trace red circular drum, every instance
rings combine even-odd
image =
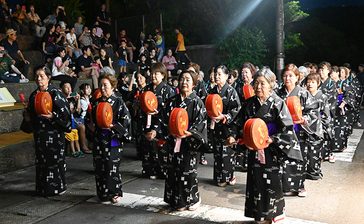
[[[53,103],[52,102],[52,98],[49,92],[38,92],[35,97],[35,112],[39,115],[44,114],[48,114],[53,111],[52,110]]]
[[[299,97],[297,96],[289,96],[288,98],[287,96],[286,102],[287,106],[292,117],[294,124],[301,123],[302,119],[302,109]]]
[[[223,109],[223,105],[222,98],[217,94],[210,94],[206,97],[206,101],[205,104],[208,116],[212,118],[215,117],[217,117],[222,113]]]
[[[147,91],[141,94],[139,100],[140,98],[141,107],[144,112],[148,114],[156,111],[158,107],[158,101],[156,96],[153,92],[149,91]]]
[[[181,108],[175,108],[171,111],[169,119],[169,130],[172,136],[181,137],[185,135],[185,131],[189,130],[188,129],[189,120],[187,111],[185,109]]]
[[[249,84],[245,84],[242,88],[243,93],[244,95],[244,99],[246,100],[255,95],[255,93],[253,87]]]
[[[113,119],[113,115],[112,106],[107,102],[100,102],[97,107],[96,110],[96,124],[101,128],[110,128],[110,126],[112,123]]]
[[[242,141],[240,141],[240,144],[244,144],[249,147],[255,150],[261,150],[267,147],[267,141],[269,137],[267,125],[266,124],[262,119],[258,118],[250,118],[252,119],[248,119],[244,125],[243,131],[243,135],[244,137]]]

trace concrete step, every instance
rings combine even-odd
[[[34,165],[35,157],[34,143],[32,134],[27,134],[23,132],[19,131],[18,132],[4,133],[0,135],[0,174],[9,172],[23,168],[29,166]]]
[[[20,126],[23,118],[22,114],[24,106],[20,103],[17,103],[13,106],[0,108],[0,133],[7,133],[17,131],[19,131]],[[2,145],[1,141],[0,143],[0,147]]]

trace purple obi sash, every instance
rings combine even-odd
[[[268,132],[269,136],[271,136],[277,133],[278,131],[278,127],[276,123],[270,122],[271,123],[267,123]]]
[[[340,105],[342,103],[344,95],[342,94],[338,94],[337,100],[337,104]]]
[[[118,139],[114,137],[115,138],[111,138],[111,147],[117,147],[121,145]],[[108,136],[112,134],[111,130],[106,129],[102,129],[102,135],[104,136]]]
[[[295,133],[298,133],[301,129],[301,125],[299,124],[294,124],[294,129]]]

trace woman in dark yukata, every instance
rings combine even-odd
[[[38,87],[30,96],[28,106],[25,113],[27,113],[32,120],[34,132],[34,136],[36,160],[36,191],[39,195],[46,196],[50,196],[63,194],[66,191],[67,187],[65,179],[66,166],[65,159],[65,132],[71,132],[71,116],[68,102],[60,90],[54,86],[50,84],[51,73],[48,68],[43,66],[35,69],[35,80]],[[38,92],[49,92],[52,98],[52,113],[37,115],[35,111],[35,97]]]
[[[165,136],[162,132],[161,115],[159,112],[165,107],[165,101],[176,94],[172,87],[167,84],[166,82],[168,74],[165,65],[159,62],[152,65],[151,69],[152,77],[152,83],[146,86],[145,89],[147,91],[152,91],[156,95],[158,102],[158,106],[157,111],[150,114],[152,116],[150,124],[147,121],[147,114],[143,113],[144,127],[144,131],[147,142],[144,147],[144,155],[142,163],[143,170],[142,171],[143,176],[149,177],[151,179],[155,179],[158,177],[163,179],[166,175],[167,163],[167,155],[166,148],[160,142],[164,141]]]
[[[286,196],[294,196],[305,197],[307,194],[304,183],[306,178],[307,159],[307,155],[309,148],[308,140],[310,135],[316,132],[318,123],[312,122],[315,121],[313,108],[309,107],[312,101],[312,95],[305,89],[298,84],[298,80],[300,75],[297,67],[293,64],[288,64],[282,74],[283,82],[283,86],[277,91],[277,95],[286,101],[287,98],[291,96],[296,96],[299,98],[302,109],[302,120],[298,123],[294,125],[294,129],[300,144],[301,151],[303,159],[302,161],[297,160],[286,157],[283,164],[283,174],[282,178],[283,190]]]
[[[198,159],[198,151],[202,145],[206,143],[207,139],[207,130],[206,109],[202,100],[197,95],[193,88],[197,84],[198,78],[196,73],[192,71],[183,71],[179,77],[179,85],[181,93],[167,100],[165,110],[163,110],[163,115],[164,131],[166,135],[169,135],[167,125],[172,108],[182,108],[187,111],[189,120],[188,129],[181,138],[177,138],[174,136],[169,136],[168,142],[168,164],[167,175],[165,183],[164,201],[171,205],[174,208],[180,211],[188,209],[189,210],[193,210],[197,209],[201,201],[198,189],[197,171]],[[181,141],[179,146],[178,141]]]
[[[211,119],[215,124],[213,131],[213,136],[214,140],[213,144],[214,158],[214,172],[213,177],[216,184],[221,187],[225,187],[227,184],[231,185],[235,185],[236,181],[236,178],[234,174],[235,166],[235,153],[234,149],[236,141],[237,134],[234,121],[240,110],[241,106],[237,91],[227,83],[229,71],[225,65],[220,65],[215,68],[215,78],[216,86],[211,90],[210,94],[219,94],[223,102],[223,111],[219,116]]]
[[[116,78],[112,75],[104,74],[106,75],[100,76],[100,87],[102,95],[94,104],[92,112],[93,120],[96,121],[96,116],[97,106],[102,102],[106,102],[111,105],[113,113],[113,118],[112,123],[109,128],[101,128],[95,125],[95,135],[93,153],[95,174],[97,195],[103,204],[115,204],[120,203],[123,192],[122,191],[122,187],[121,172],[119,171],[123,142],[130,140],[129,128],[131,121],[131,117],[127,108],[122,98],[113,91],[116,89],[117,83]]]
[[[248,162],[245,209],[245,216],[254,218],[257,223],[278,223],[283,221],[285,217],[284,211],[285,205],[282,186],[280,169],[283,158],[287,157],[302,161],[302,156],[300,150],[298,141],[293,129],[293,122],[288,109],[284,101],[275,94],[274,90],[276,83],[276,76],[268,67],[264,67],[257,72],[254,78],[254,87],[255,95],[247,100],[239,115],[237,122],[238,126],[242,127],[249,118],[260,118],[267,124],[269,132],[269,138],[267,141],[267,147],[263,150],[248,150]]]

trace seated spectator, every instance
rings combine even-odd
[[[150,65],[151,66],[156,63],[157,63],[157,60],[156,49],[152,49],[150,52],[148,60],[148,62]]]
[[[97,30],[94,26],[92,29],[91,35],[92,41],[92,46],[91,44],[93,51],[94,54],[98,54],[98,53],[101,48],[101,40],[97,35]]]
[[[153,48],[154,50],[156,47],[156,43],[154,39],[152,34],[149,34],[147,39],[146,40],[147,44],[148,42],[148,51],[151,52]]]
[[[147,58],[143,53],[140,57],[140,59],[138,61],[138,71],[141,73],[146,74],[144,73],[149,73],[150,71],[150,64],[147,63]]]
[[[176,68],[177,62],[175,58],[171,49],[168,49],[167,53],[168,54],[163,57],[162,62],[166,67],[168,72],[168,76],[175,75],[176,75]]]
[[[55,33],[55,25],[51,24],[50,23],[47,27],[47,30],[44,36],[43,35],[42,45],[42,49],[45,54],[52,57],[54,55],[56,55],[58,47],[57,48],[56,41],[57,37]]]
[[[69,56],[72,57],[74,55],[76,59],[77,58],[82,54],[82,52],[79,48],[76,35],[75,33],[75,29],[73,26],[70,30],[70,32],[66,34],[67,45],[69,49]]]
[[[57,45],[60,47],[64,47],[65,48],[67,47],[67,43],[65,29],[60,25],[62,24],[56,24],[55,28],[56,44]]]
[[[93,88],[96,89],[98,88],[98,82],[99,72],[98,72],[96,67],[93,66],[93,61],[91,55],[91,48],[90,46],[86,46],[82,48],[83,54],[83,55],[78,58],[77,61],[77,65],[79,73],[78,74],[79,77],[89,77],[91,76],[93,84]]]
[[[104,33],[103,34],[103,29],[100,27],[99,22],[96,21],[94,25],[94,27],[96,30],[96,36],[100,38],[101,39],[103,37]]]
[[[145,49],[141,50],[141,49],[144,45],[145,41],[146,43],[145,37],[146,39],[145,34],[144,32],[140,32],[139,39],[136,44],[137,49],[139,53],[139,57],[140,57],[140,54],[143,54],[139,52],[145,51],[143,50]]]
[[[91,46],[92,45],[92,41],[91,34],[87,26],[85,26],[84,25],[83,30],[81,34],[78,39],[79,41],[80,47],[82,48],[87,46]]]
[[[108,57],[109,55],[112,59],[114,57],[114,53],[113,46],[110,39],[111,35],[109,32],[105,32],[103,37],[100,42],[101,44],[101,48],[103,48],[106,50]]]
[[[103,48],[101,48],[99,54],[100,55],[99,58],[98,62],[100,66],[100,68],[109,67],[112,69],[113,69],[112,62],[111,58],[107,55],[106,50]]]
[[[3,83],[25,83],[29,81],[13,64],[13,60],[9,57],[6,54],[4,47],[0,46],[0,82]]]
[[[23,34],[25,34],[25,32],[27,24],[27,20],[26,7],[18,4],[16,4],[16,8],[14,11],[12,15],[13,19],[13,23],[12,24],[15,29],[19,32]]]
[[[43,37],[46,31],[46,27],[44,27],[42,22],[39,16],[35,11],[35,9],[33,5],[30,6],[30,11],[27,15],[27,17],[29,21],[30,27],[32,31],[35,31],[36,36],[39,37]]]
[[[83,30],[84,25],[83,22],[83,18],[84,17],[80,16],[77,18],[77,22],[74,24],[75,32],[75,33],[78,38],[81,34]]]
[[[122,41],[126,42],[126,44],[128,55],[129,62],[133,62],[133,53],[135,49],[136,51],[136,48],[129,38],[127,37],[126,30],[121,30],[119,34],[119,38],[118,42],[120,45]]]
[[[28,77],[28,73],[29,67],[30,62],[26,59],[25,58],[22,52],[19,48],[18,46],[17,39],[16,31],[12,29],[8,29],[6,33],[6,38],[1,41],[0,45],[4,47],[10,57],[14,60],[15,60],[15,66],[20,69],[25,76],[26,77]]]
[[[145,55],[148,59],[149,57],[149,53],[150,55],[148,48],[149,50],[149,43],[145,41],[139,51],[139,58],[141,55]]]
[[[58,51],[58,56],[53,60],[52,71],[52,75],[51,79],[54,80],[58,80],[64,82],[70,83],[72,88],[73,89],[74,89],[77,81],[77,76],[73,71],[72,69],[68,67],[71,61],[67,60],[63,61],[63,57],[64,59],[66,55],[65,49],[63,48],[59,48]]]

